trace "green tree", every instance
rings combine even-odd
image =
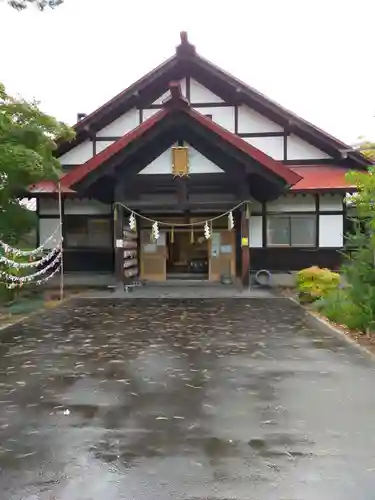
[[[7,0],[9,5],[17,10],[24,10],[31,5],[33,5],[42,11],[46,8],[54,8],[62,4],[64,0]]]
[[[20,98],[15,98],[7,94],[4,86],[0,84],[0,238],[11,244],[17,243],[22,235],[32,227],[35,216],[21,204],[20,199],[25,193],[27,186],[43,179],[57,179],[60,168],[60,162],[54,156],[57,139],[69,140],[74,134],[72,130],[66,125],[47,115],[40,110],[37,102],[28,102]]]
[[[348,181],[355,187],[356,193],[351,199],[355,213],[353,219],[355,230],[347,236],[345,256],[346,257],[343,270],[349,285],[347,291],[350,304],[354,305],[355,322],[363,331],[373,331],[375,326],[375,166],[370,166],[367,172],[350,172],[347,176]]]
[[[359,137],[359,141],[358,147],[362,154],[372,162],[375,162],[375,143],[372,142],[368,140],[366,140],[362,137]]]

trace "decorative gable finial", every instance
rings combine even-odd
[[[185,31],[181,31],[180,33],[181,45],[189,44],[188,37],[188,33]]]
[[[181,31],[180,34],[180,40],[181,40],[180,44],[176,49],[177,55],[187,56],[188,55],[194,55],[195,53],[195,46],[190,43],[188,39],[188,33],[185,31]]]

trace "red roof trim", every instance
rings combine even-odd
[[[273,159],[241,138],[230,132],[225,129],[211,120],[190,108],[186,100],[182,98],[178,84],[172,82],[171,87],[171,97],[165,104],[165,108],[154,115],[130,132],[85,163],[75,168],[65,175],[61,181],[64,186],[70,188],[75,184],[82,180],[88,174],[99,167],[109,159],[158,123],[174,109],[179,108],[181,112],[185,112],[193,119],[212,131],[237,149],[248,155],[276,175],[284,180],[287,184],[292,185],[299,181],[302,178],[297,174],[281,163]]]
[[[351,169],[336,165],[334,166],[320,165],[301,166],[290,166],[288,168],[300,176],[300,180],[291,188],[291,192],[330,192],[334,191],[347,192],[353,191],[356,187],[347,183],[345,176]],[[59,189],[53,181],[42,181],[29,188],[29,194],[57,194]],[[62,186],[62,193],[67,194],[74,194],[75,190]]]
[[[299,181],[301,177],[290,169],[280,162],[274,159],[233,133],[225,129],[210,119],[189,107],[186,112],[193,118],[211,130],[238,149],[252,157],[252,158],[272,172],[285,180],[289,185],[293,185]]]
[[[168,114],[167,110],[163,109],[152,116],[128,133],[85,163],[76,167],[69,172],[61,179],[61,183],[66,187],[70,187],[80,181],[91,172],[96,169],[114,155],[126,147],[130,143],[139,137],[163,119]]]
[[[41,181],[37,183],[32,185],[28,189],[28,193],[33,194],[55,194],[59,193],[58,184],[54,181]],[[61,192],[65,194],[71,194],[75,193],[75,191],[65,186],[61,185]]]

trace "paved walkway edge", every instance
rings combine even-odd
[[[4,332],[5,330],[26,320],[49,310],[53,310],[58,308],[59,307],[72,299],[72,297],[67,297],[60,301],[60,299],[54,306],[50,306],[48,307],[44,306],[29,314],[27,314],[18,318],[14,321],[1,325],[0,326],[0,334]]]
[[[300,306],[304,310],[305,314],[306,321],[309,327],[319,330],[325,334],[334,335],[342,339],[354,347],[357,351],[370,357],[375,362],[375,354],[373,353],[365,347],[361,345],[344,332],[344,330],[334,326],[326,320],[317,315],[303,307],[296,299],[289,297],[289,301],[290,300]]]

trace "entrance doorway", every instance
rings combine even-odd
[[[193,234],[188,230],[182,230],[176,229],[172,235],[169,231],[166,238],[167,249],[167,279],[194,279],[199,280],[208,279],[209,271],[209,261],[208,242],[204,235],[203,230],[195,230]]]

